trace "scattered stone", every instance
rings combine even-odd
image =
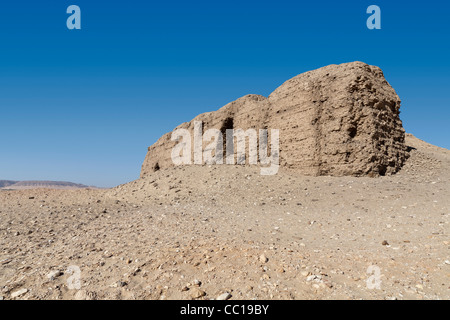
[[[64,274],[59,270],[54,270],[47,274],[47,278],[53,281],[54,280],[58,277]]]
[[[28,289],[21,289],[17,291],[16,291],[11,294],[11,298],[16,298],[21,296],[28,292]]]
[[[387,246],[390,244],[385,240],[383,240],[382,245]]]
[[[312,281],[316,279],[316,276],[314,275],[309,275],[306,279],[307,283],[308,282]]]
[[[119,287],[123,287],[127,285],[127,282],[122,281],[118,281],[114,283],[109,286],[115,288]]]
[[[206,295],[206,292],[203,291],[197,288],[193,288],[189,291],[190,293],[190,297],[194,299],[197,299],[202,297]]]
[[[74,295],[74,299],[77,300],[94,300],[95,296],[95,294],[91,292],[87,292],[86,290],[80,290]]]
[[[194,280],[193,283],[194,286],[200,287],[202,283],[202,282],[198,280]]]
[[[263,254],[259,257],[259,259],[261,263],[265,263],[268,262],[268,258]]]
[[[79,290],[74,296],[75,300],[87,300],[87,294],[85,290]]]
[[[216,300],[227,300],[231,298],[233,296],[228,292],[226,292],[222,294],[217,297]]]

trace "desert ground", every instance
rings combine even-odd
[[[108,190],[56,190],[44,189],[0,191],[0,299],[218,299],[381,299],[450,299],[450,244],[449,229],[450,207],[450,151],[428,144],[408,134],[405,143],[410,147],[409,158],[398,174],[374,178],[352,177],[305,176],[282,168],[276,176],[261,176],[257,167],[192,165],[159,170],[141,179]],[[378,286],[368,285],[375,274],[373,266],[380,271]],[[73,265],[80,269],[79,282],[74,281]]]

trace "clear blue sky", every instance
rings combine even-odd
[[[244,1],[87,1],[83,0],[25,1],[2,1],[0,9],[0,179],[32,180],[62,180],[107,187],[137,179],[148,147],[163,134],[200,113],[215,110],[229,102],[249,93],[268,95],[284,81],[300,73],[330,64],[337,64],[356,60],[379,66],[402,100],[401,118],[406,130],[427,141],[442,147],[450,148],[450,19],[450,3],[446,1],[367,1],[363,0],[347,1]],[[381,7],[382,13],[382,30],[368,30],[366,26],[366,8],[373,3]],[[82,10],[82,30],[68,30],[66,26],[66,8],[73,3]]]

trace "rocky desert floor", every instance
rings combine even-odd
[[[21,299],[217,299],[313,299],[450,299],[450,244],[449,229],[450,207],[450,151],[433,146],[407,134],[407,145],[411,147],[410,158],[397,175],[375,178],[337,177],[306,177],[285,169],[273,176],[260,176],[258,168],[234,166],[190,166],[161,170],[145,178],[107,190],[51,190],[47,189],[0,191],[0,300]],[[378,269],[380,282],[375,282]]]

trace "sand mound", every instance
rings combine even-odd
[[[36,190],[0,191],[0,299],[213,299],[227,292],[236,299],[449,299],[448,227],[450,215],[450,151],[432,146],[407,134],[410,157],[397,175],[374,178],[366,177],[344,177],[304,176],[294,169],[284,168],[275,176],[261,176],[258,168],[246,166],[186,166],[157,171],[143,178],[109,190]],[[371,265],[380,268],[381,279],[380,290],[366,286],[371,275],[367,270]],[[70,288],[74,267],[80,270],[80,289]]]

